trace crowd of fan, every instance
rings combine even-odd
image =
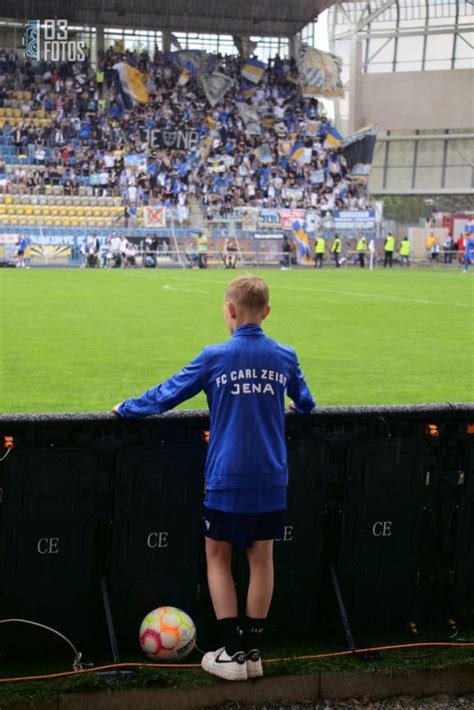
[[[215,55],[214,69],[234,78],[234,85],[213,110],[208,103],[197,78],[180,87],[178,81],[180,71],[158,49],[152,57],[147,52],[118,54],[111,48],[105,52],[96,68],[92,68],[88,60],[78,63],[53,64],[24,62],[15,55],[0,51],[0,108],[9,106],[14,92],[31,92],[31,99],[20,102],[21,118],[12,125],[6,118],[0,131],[4,145],[13,145],[23,159],[13,172],[6,172],[4,163],[0,164],[0,185],[11,191],[13,180],[24,193],[43,193],[46,185],[60,185],[65,195],[74,195],[82,185],[92,185],[95,195],[121,195],[125,204],[133,211],[139,204],[160,204],[178,206],[181,221],[187,218],[189,194],[202,198],[208,216],[224,215],[239,206],[310,208],[321,212],[341,208],[366,208],[369,204],[365,188],[352,184],[348,177],[342,151],[325,149],[323,140],[330,125],[320,111],[317,100],[304,98],[295,79],[297,72],[295,62],[274,57],[253,96],[247,99],[241,93],[240,73],[242,61],[238,57]],[[189,166],[185,151],[149,149],[148,132],[152,129],[177,129],[196,129],[207,146],[207,153],[199,163]],[[118,61],[125,61],[147,74],[148,104],[126,108],[118,91],[114,65]],[[258,109],[261,119],[261,135],[249,134],[236,106],[239,101]],[[304,144],[309,162],[302,164],[289,158],[288,150],[297,140]],[[147,170],[128,165],[124,158],[129,153],[147,155]],[[255,151],[264,143],[271,148],[271,162],[260,162]],[[39,109],[50,119],[49,125],[36,126],[30,118]],[[319,128],[315,135],[308,135],[308,126],[316,123]]]

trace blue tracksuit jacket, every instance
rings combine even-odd
[[[294,350],[266,336],[259,325],[248,324],[235,329],[231,339],[223,343],[206,347],[192,362],[160,385],[149,390],[139,397],[128,399],[120,405],[119,414],[125,418],[143,417],[164,412],[204,390],[207,396],[210,413],[210,441],[205,471],[206,491],[205,503],[208,507],[229,512],[251,513],[285,509],[286,505],[287,467],[285,439],[285,391],[294,402],[299,413],[309,413],[316,405],[306,383]]]

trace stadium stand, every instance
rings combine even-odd
[[[56,64],[24,62],[13,53],[0,52],[0,186],[3,194],[0,218],[2,225],[84,226],[95,227],[127,226],[128,218],[135,226],[142,226],[142,205],[159,204],[176,207],[179,225],[190,225],[190,208],[200,211],[199,197],[208,217],[229,215],[235,207],[310,208],[323,211],[335,208],[365,208],[370,205],[365,189],[347,180],[344,156],[325,142],[332,125],[319,112],[318,101],[302,97],[295,60],[281,60],[278,55],[269,62],[260,84],[249,87],[240,81],[242,60],[232,56],[208,55],[213,69],[232,77],[233,85],[221,102],[211,110],[199,83],[192,78],[180,86],[180,69],[171,62],[168,54],[127,51],[118,55],[111,47],[102,57],[100,66],[105,73],[105,88],[99,87],[89,62]],[[128,108],[124,103],[113,65],[122,60],[148,75],[149,103]],[[190,166],[189,151],[149,147],[150,130],[172,131],[177,127],[198,132],[201,153],[199,161]],[[305,162],[291,159],[293,146],[306,152]],[[249,115],[261,123],[257,131],[250,129]],[[128,160],[129,155],[146,157],[139,163]],[[253,95],[250,100],[244,95],[249,90]]]

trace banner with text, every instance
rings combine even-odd
[[[337,210],[333,211],[333,215],[334,227],[336,231],[341,230],[375,230],[375,209],[370,209],[368,210]]]
[[[191,150],[195,148],[199,145],[200,135],[198,131],[193,129],[177,129],[154,129],[149,131],[148,145],[150,149],[158,149]]]

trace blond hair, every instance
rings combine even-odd
[[[267,306],[269,301],[269,290],[266,281],[261,277],[249,275],[237,277],[227,285],[225,292],[225,299],[234,303],[238,308],[253,314],[263,312]]]

